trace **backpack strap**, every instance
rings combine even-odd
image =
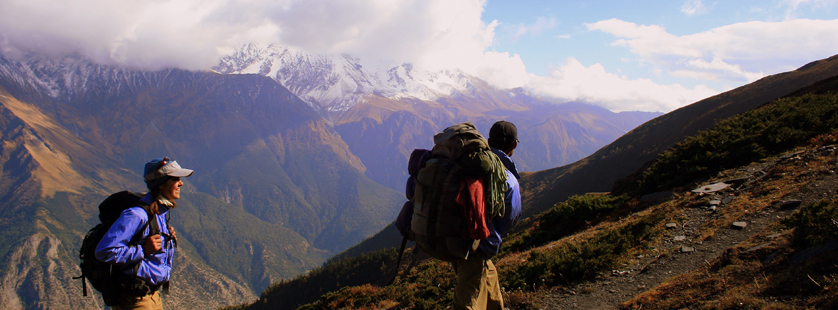
[[[149,235],[161,234],[160,226],[157,220],[158,215],[152,213],[149,205],[140,205],[147,212],[149,220],[145,225],[150,228]],[[170,283],[167,281],[161,284],[162,293],[168,295]],[[135,276],[138,274],[139,264],[138,262],[134,268],[134,272]],[[166,237],[172,240],[175,247],[177,247],[177,243],[175,239],[168,235]],[[168,226],[169,220],[168,213],[166,219],[166,223]],[[171,233],[171,225],[168,228]]]
[[[151,228],[150,229],[149,235],[153,235],[158,234],[161,232],[158,221],[157,220],[157,215],[152,213],[149,205],[139,205],[139,207],[143,208],[146,212],[148,216],[148,222],[141,229],[141,231],[145,229],[147,227]]]
[[[159,224],[157,220],[157,215],[152,213],[150,209],[150,205],[142,204],[137,206],[145,210],[148,216],[148,220],[134,235],[141,235],[147,226],[150,228],[149,236],[161,233],[160,232]],[[137,277],[139,269],[141,262],[138,262],[133,265],[133,276]],[[139,247],[143,245],[138,244]],[[135,282],[134,286],[136,286],[136,280]],[[131,288],[135,289],[136,287]]]

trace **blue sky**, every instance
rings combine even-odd
[[[733,81],[702,81],[695,79],[670,77],[654,72],[656,68],[644,64],[627,47],[611,45],[617,38],[609,33],[589,30],[585,25],[604,20],[616,19],[641,25],[655,25],[661,27],[674,36],[685,36],[709,31],[715,28],[752,21],[777,22],[799,19],[834,20],[838,15],[838,7],[834,1],[606,1],[488,1],[481,19],[487,23],[495,20],[499,22],[491,49],[520,55],[529,73],[545,77],[550,69],[560,65],[569,57],[573,57],[586,67],[599,63],[615,74],[626,75],[629,79],[650,78],[665,83],[678,83],[692,88],[702,83],[719,90],[727,89],[742,85]],[[803,58],[791,60],[779,59],[777,67],[784,71],[792,70],[816,59]],[[823,58],[838,54],[838,50],[821,50],[814,54]],[[764,73],[771,74],[781,72],[774,69]]]
[[[699,100],[754,81],[768,75],[789,71],[810,62],[838,54],[838,0],[814,0],[712,1],[708,0],[624,1],[377,0],[142,0],[1,0],[0,5],[0,54],[14,58],[82,55],[102,64],[153,70],[168,67],[205,71],[247,43],[276,44],[305,52],[320,54],[346,54],[359,58],[368,69],[410,63],[420,70],[460,69],[500,88],[521,87],[536,95],[595,104],[614,111],[638,110],[668,112]]]

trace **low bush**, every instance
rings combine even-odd
[[[822,245],[829,241],[838,240],[838,203],[830,200],[823,200],[806,205],[797,213],[784,220],[783,224],[795,229],[792,241],[792,247],[801,248]]]
[[[510,289],[534,290],[543,285],[550,286],[569,285],[579,281],[592,279],[597,273],[614,268],[633,250],[640,250],[644,248],[655,234],[655,227],[659,225],[665,216],[662,212],[657,212],[619,227],[611,228],[602,231],[581,243],[566,242],[542,249],[532,250],[526,262],[500,271],[502,279],[501,285]]]
[[[707,177],[726,169],[745,165],[770,156],[775,156],[798,147],[805,146],[809,143],[830,143],[836,139],[824,134],[835,132],[838,127],[838,94],[815,95],[809,95],[780,99],[762,107],[727,119],[707,130],[690,137],[661,153],[647,169],[639,171],[615,184],[614,192],[641,195],[688,184],[693,180]]]
[[[509,238],[504,246],[504,251],[520,251],[539,246],[577,232],[591,225],[595,225],[626,205],[630,197],[626,195],[620,196],[614,196],[606,194],[574,195],[566,201],[555,206],[540,216],[536,225],[532,228]]]

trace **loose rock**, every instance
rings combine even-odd
[[[736,221],[738,222],[733,222],[732,226],[737,229],[743,229],[747,227],[748,223],[746,222],[740,221]]]

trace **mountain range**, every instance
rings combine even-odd
[[[98,222],[96,205],[110,193],[125,189],[144,191],[139,171],[147,160],[168,155],[196,173],[188,179],[172,219],[182,241],[175,263],[172,295],[165,299],[168,308],[210,308],[251,301],[270,284],[302,274],[389,225],[404,200],[401,191],[407,174],[404,166],[412,148],[430,148],[433,134],[460,121],[473,121],[483,133],[499,118],[518,123],[523,147],[527,152],[518,161],[527,170],[581,158],[658,113],[615,113],[584,103],[557,103],[528,95],[522,89],[498,90],[473,77],[459,75],[472,85],[455,91],[441,83],[427,89],[426,97],[406,90],[394,96],[386,89],[358,92],[358,97],[328,91],[314,81],[330,74],[339,74],[327,90],[358,77],[384,74],[334,72],[303,79],[312,61],[276,69],[292,75],[284,79],[242,72],[194,72],[175,69],[144,71],[106,66],[73,56],[60,59],[13,59],[0,57],[0,131],[4,141],[0,157],[0,251],[2,275],[0,309],[36,308],[58,309],[101,308],[101,299],[81,296],[76,254],[84,234]],[[342,68],[362,68],[350,57],[342,56]],[[302,58],[329,61],[326,57],[294,54]],[[431,76],[410,71],[411,76]]]
[[[506,300],[512,309],[560,309],[564,307],[640,309],[703,308],[834,308],[838,299],[830,288],[834,280],[836,235],[835,154],[838,131],[838,54],[785,73],[776,74],[652,119],[583,159],[569,165],[522,174],[524,219],[510,234],[496,259]],[[399,234],[392,224],[379,233],[330,260],[326,265],[296,279],[277,283],[264,292],[258,302],[228,309],[329,309],[335,307],[373,309],[444,309],[452,296],[454,277],[450,264],[420,257],[420,263],[402,261],[400,277],[390,285],[384,285],[394,274]]]
[[[400,191],[407,177],[406,161],[413,148],[431,148],[433,135],[448,126],[465,121],[472,121],[485,134],[495,121],[505,119],[516,124],[520,133],[520,156],[516,160],[520,170],[535,171],[552,168],[572,163],[590,154],[639,125],[661,114],[648,112],[627,112],[615,113],[594,105],[575,102],[559,102],[555,99],[535,96],[522,89],[498,89],[475,77],[458,70],[428,72],[416,70],[409,64],[370,69],[360,60],[347,55],[334,56],[312,55],[273,45],[264,48],[251,44],[243,47],[233,55],[223,58],[213,70],[226,74],[257,74],[272,78],[301,98],[331,123],[353,152],[365,163],[375,162],[367,167],[366,175],[374,181]]]
[[[272,80],[254,75],[225,75],[175,70],[134,72],[67,60],[63,62],[3,63],[3,97],[5,143],[4,180],[4,213],[3,230],[18,232],[2,240],[6,265],[6,288],[8,305],[38,301],[54,309],[64,302],[46,296],[65,296],[73,306],[91,307],[94,300],[79,297],[80,282],[69,279],[77,273],[73,257],[83,234],[97,222],[95,206],[108,193],[123,189],[144,190],[139,171],[147,160],[168,155],[198,172],[187,183],[179,214],[172,219],[183,239],[184,267],[201,271],[179,277],[197,285],[180,286],[186,296],[213,295],[220,284],[234,289],[222,289],[228,300],[205,299],[206,306],[245,300],[272,282],[298,274],[316,266],[329,255],[361,240],[392,219],[391,205],[398,203],[400,195],[363,177],[363,164],[350,153],[330,125],[298,98]],[[62,268],[22,270],[16,266],[40,261],[27,257],[21,240],[36,238],[42,244],[54,244],[55,265]]]
[[[522,192],[523,218],[532,217],[544,212],[574,196],[589,193],[622,192],[631,187],[631,182],[649,166],[661,152],[691,136],[709,128],[721,121],[748,111],[781,97],[810,92],[823,92],[822,88],[831,91],[838,78],[838,55],[829,58],[814,61],[793,71],[772,75],[733,90],[705,99],[653,119],[639,126],[588,156],[571,164],[537,171],[522,172],[521,186]],[[394,225],[390,225],[376,235],[338,255],[338,257],[351,257],[381,249],[398,246],[401,239]],[[524,152],[516,150],[514,158],[517,162]]]

